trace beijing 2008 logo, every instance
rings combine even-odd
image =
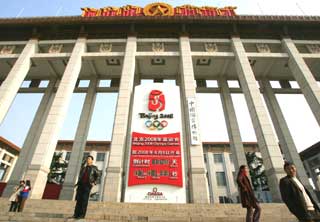
[[[165,97],[161,90],[152,90],[149,95],[149,100],[148,107],[150,111],[163,111],[165,108]]]
[[[148,109],[151,111],[158,112],[163,111],[165,108],[165,97],[162,91],[158,90],[152,90],[149,95]],[[159,116],[156,114],[151,114],[151,113],[145,116],[149,118],[150,119],[146,120],[145,125],[149,130],[161,130],[168,126],[168,122],[165,120],[160,121],[158,120]],[[160,114],[160,118],[164,117],[162,116],[164,115]]]

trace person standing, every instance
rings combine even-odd
[[[294,164],[289,162],[285,162],[284,166],[284,170],[286,173],[288,175],[280,179],[279,185],[282,199],[292,214],[293,214],[302,222],[311,222],[320,221],[320,213],[319,215],[320,210],[318,205],[312,197],[307,189],[303,185],[296,176],[297,172],[296,168]]]
[[[239,169],[238,175],[237,178],[237,183],[239,188],[239,192],[242,205],[242,207],[247,209],[246,218],[246,222],[259,222],[261,213],[261,209],[259,205],[259,203],[254,194],[249,178],[249,171],[247,166],[245,165],[241,165]]]
[[[15,187],[13,192],[11,196],[10,195],[9,200],[11,203],[10,207],[9,212],[16,212],[18,210],[19,204],[20,193],[24,187],[25,183],[24,179],[23,181],[22,179],[19,184],[20,185]]]
[[[19,207],[18,212],[22,212],[24,208],[25,203],[29,195],[29,193],[31,189],[31,185],[30,180],[26,180],[26,182],[22,189],[22,191],[20,193],[19,203]]]
[[[97,167],[93,165],[93,160],[94,160],[93,156],[89,155],[86,159],[86,164],[81,168],[80,172],[76,186],[77,186],[76,197],[76,204],[73,217],[74,218],[78,219],[85,218],[90,192],[92,187],[96,184],[100,177],[100,173]]]

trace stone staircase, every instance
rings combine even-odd
[[[246,211],[238,204],[148,204],[126,203],[90,202],[86,218],[78,221],[95,222],[157,222],[245,222],[245,215]],[[10,202],[4,198],[0,198],[0,221],[22,222],[71,222],[75,219],[68,219],[73,213],[75,201],[46,200],[27,200],[24,211],[25,212],[19,213],[8,212]],[[261,204],[262,210],[261,222],[298,222],[287,209],[284,204]]]

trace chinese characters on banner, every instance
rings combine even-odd
[[[164,134],[145,134],[134,132],[132,134],[129,173],[128,186],[147,184],[166,184],[181,187],[183,186],[182,177],[181,147],[180,137],[180,133]]]
[[[149,4],[144,7],[135,6],[131,5],[127,5],[122,7],[114,7],[110,6],[98,9],[89,7],[81,8],[83,17],[96,17],[100,16],[104,17],[113,16],[158,16],[206,16],[210,17],[223,16],[236,16],[235,9],[237,8],[232,6],[228,6],[221,8],[204,6],[200,7],[191,5],[184,5],[176,7],[172,7],[171,5],[165,3],[158,2]]]
[[[197,119],[196,110],[196,102],[195,98],[187,98],[188,107],[189,121],[190,130],[191,138],[191,145],[198,145],[200,144],[199,131],[198,123]]]

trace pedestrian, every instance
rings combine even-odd
[[[246,222],[259,222],[261,213],[261,209],[259,203],[254,194],[254,192],[250,183],[249,176],[249,171],[247,166],[245,165],[241,165],[239,169],[238,175],[237,178],[237,183],[239,188],[239,192],[242,205],[242,207],[247,209],[246,218]]]
[[[91,189],[97,182],[100,178],[100,173],[98,169],[94,164],[93,166],[93,160],[94,160],[93,156],[89,155],[86,159],[86,164],[81,168],[80,172],[76,186],[77,186],[76,197],[76,204],[73,217],[74,218],[78,219],[85,218],[90,193]]]
[[[24,180],[21,180],[19,184],[19,186],[15,186],[12,194],[9,198],[9,200],[11,203],[10,207],[9,212],[16,212],[18,210],[19,204],[19,199],[20,195],[19,195],[22,190],[24,186],[25,182]]]
[[[24,208],[25,203],[29,195],[29,193],[31,189],[31,184],[30,180],[26,180],[26,182],[22,189],[20,193],[19,204],[18,212],[22,212]]]
[[[311,222],[320,221],[320,213],[319,215],[320,210],[318,205],[309,192],[299,180],[296,176],[297,172],[296,168],[294,164],[290,162],[285,162],[284,166],[284,170],[288,176],[281,178],[279,184],[281,195],[283,201],[287,206],[291,213],[295,215],[299,220],[301,222]]]

